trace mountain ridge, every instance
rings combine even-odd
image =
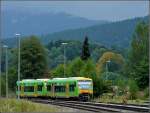
[[[49,34],[39,36],[40,39],[42,43],[46,45],[49,42],[53,40],[53,41],[58,40],[77,40],[82,41],[86,35],[88,36],[91,42],[94,42],[99,43],[103,45],[110,46],[116,45],[122,47],[128,47],[130,43],[132,35],[133,35],[136,25],[141,21],[149,22],[149,16],[144,16],[146,17],[140,17],[131,19],[123,20],[118,22],[114,22],[103,24],[95,25],[88,27],[84,28],[72,29],[62,31]],[[7,39],[6,38],[5,43],[6,43],[10,45],[15,45],[16,43],[16,39],[11,40]]]
[[[126,36],[122,38],[125,42],[125,44],[124,45],[122,41],[121,43],[119,42],[115,44],[118,44],[120,46],[127,46],[129,45],[129,40],[131,40],[131,37],[138,22],[143,21],[148,22],[148,16],[144,16],[146,17],[139,17],[131,19],[130,19],[114,22],[99,25],[95,25],[88,27],[84,28],[76,29],[65,30],[60,32],[57,32],[43,36],[42,36],[41,40],[44,40],[41,42],[46,42],[50,39],[51,40],[65,39],[82,40],[84,39],[85,35],[88,35],[91,40],[95,42],[100,42],[107,45],[111,45],[112,44],[108,43],[108,40],[112,39],[112,42],[116,41],[119,37],[120,39],[122,35]],[[118,34],[121,33],[123,34]],[[103,38],[100,37],[105,37]],[[106,38],[107,39],[103,39],[105,38]],[[105,36],[104,34],[105,32]],[[78,37],[77,35],[78,33]],[[44,41],[45,40],[47,41]]]
[[[31,34],[39,35],[46,34],[50,33],[57,32],[68,29],[73,29],[82,27],[86,27],[100,23],[99,24],[107,23],[109,21],[101,20],[90,20],[82,17],[78,17],[70,14],[64,13],[43,12],[31,12],[21,11],[11,10],[13,11],[7,10],[2,12],[2,37],[9,38],[13,37],[15,33],[19,32],[20,34],[27,35],[33,35]]]

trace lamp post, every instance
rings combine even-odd
[[[1,63],[2,51],[2,46],[1,35],[0,37],[0,99],[1,97],[1,75],[2,77],[1,70]]]
[[[109,60],[107,61],[106,62],[106,81],[108,78],[108,70],[109,72],[108,68],[108,64],[112,61]]]
[[[6,98],[8,98],[8,54],[7,50],[8,46],[7,45],[3,45],[3,47],[5,50],[5,65],[6,79]]]
[[[69,44],[67,43],[62,43],[62,44],[64,47],[64,76],[65,78],[65,74],[66,64],[66,56],[65,45]]]
[[[20,82],[20,34],[15,34],[18,41],[18,82]],[[20,85],[18,83],[18,99],[20,99],[19,93],[20,95]]]

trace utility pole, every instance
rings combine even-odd
[[[1,83],[2,85],[1,76],[2,76],[1,69],[1,64],[2,52],[2,44],[1,35],[0,38],[0,99],[2,95],[1,92],[2,92],[1,89]]]
[[[66,56],[65,45],[69,44],[67,43],[62,43],[62,44],[64,47],[64,77],[65,79],[65,75],[66,63]]]
[[[18,42],[18,82],[21,82],[20,81],[20,34],[16,34],[16,35]],[[18,99],[20,99],[20,84],[18,83]]]
[[[8,50],[7,52],[8,47],[9,46],[5,45],[3,47],[5,50],[5,65],[6,79],[6,98],[8,98]]]
[[[2,52],[2,36],[1,38],[2,34],[0,31],[0,99],[2,95],[1,85],[2,83],[1,79],[2,75],[1,68],[1,64]],[[0,18],[0,20],[0,30],[1,28],[1,24],[2,22]],[[2,2],[0,0],[0,6]],[[0,11],[0,15],[1,17],[1,13]]]

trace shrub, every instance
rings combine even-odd
[[[2,96],[5,96],[6,94],[6,89],[5,91],[6,87],[5,76],[4,77],[2,73],[1,82],[1,92]]]
[[[137,93],[139,90],[137,83],[133,80],[129,80],[129,85],[130,99],[134,100],[132,99],[137,99]]]
[[[144,97],[147,98],[149,97],[149,87],[148,87],[144,89]]]
[[[106,93],[110,91],[110,85],[100,78],[100,77],[95,76],[91,79],[93,79],[93,89],[94,97],[97,97],[104,93]]]

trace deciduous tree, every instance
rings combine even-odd
[[[25,38],[25,39],[21,41],[21,76],[22,74],[21,78],[38,78],[43,77],[44,73],[45,74],[47,70],[47,61],[45,49],[44,47],[40,42],[36,36],[30,36],[32,37]]]

